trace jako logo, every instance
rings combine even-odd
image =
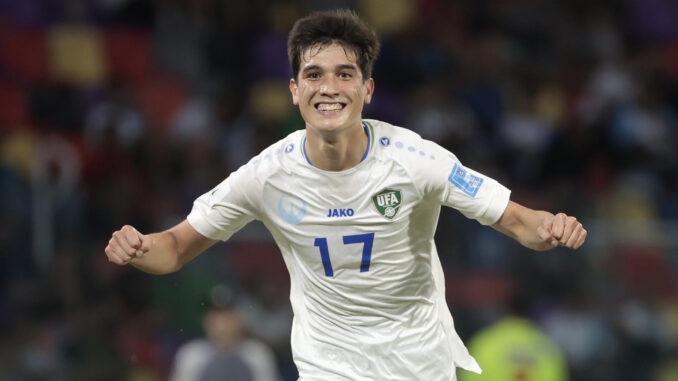
[[[330,209],[329,208],[327,217],[349,217],[354,215],[354,211],[352,208],[344,209],[338,209],[334,208],[336,209]]]
[[[372,200],[376,208],[380,214],[387,218],[392,219],[396,215],[398,211],[402,201],[402,197],[401,192],[397,190],[386,189],[373,196]]]

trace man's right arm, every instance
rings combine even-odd
[[[153,274],[167,274],[178,271],[185,264],[217,242],[198,233],[185,219],[184,221],[175,226],[162,232],[145,235],[139,232],[130,225],[126,225],[114,233],[105,250],[107,256],[110,262],[120,265],[130,264],[142,271]]]

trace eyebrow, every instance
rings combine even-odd
[[[351,64],[340,64],[342,65],[337,65],[336,68],[338,71],[341,70],[356,70],[357,72],[357,68],[355,65]]]
[[[357,67],[355,65],[349,64],[341,64],[335,66],[335,71],[346,70],[352,70],[357,71]],[[322,70],[322,67],[319,65],[310,65],[303,68],[302,73],[306,73],[310,71],[317,70]]]

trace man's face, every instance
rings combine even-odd
[[[333,44],[320,47],[311,47],[302,53],[298,80],[290,79],[290,88],[294,104],[299,106],[301,114],[307,125],[320,131],[329,132],[335,132],[352,127],[359,126],[361,122],[363,105],[369,103],[374,90],[374,83],[371,78],[364,81],[355,56],[351,51],[337,44]]]
[[[222,349],[228,349],[234,346],[241,338],[244,329],[240,318],[235,311],[229,310],[212,310],[207,313],[203,320],[203,324],[207,337],[211,340],[213,344]]]

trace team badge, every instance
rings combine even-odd
[[[402,196],[400,191],[388,189],[383,190],[372,197],[373,202],[378,212],[388,219],[392,219],[397,213],[401,204],[402,200]]]

